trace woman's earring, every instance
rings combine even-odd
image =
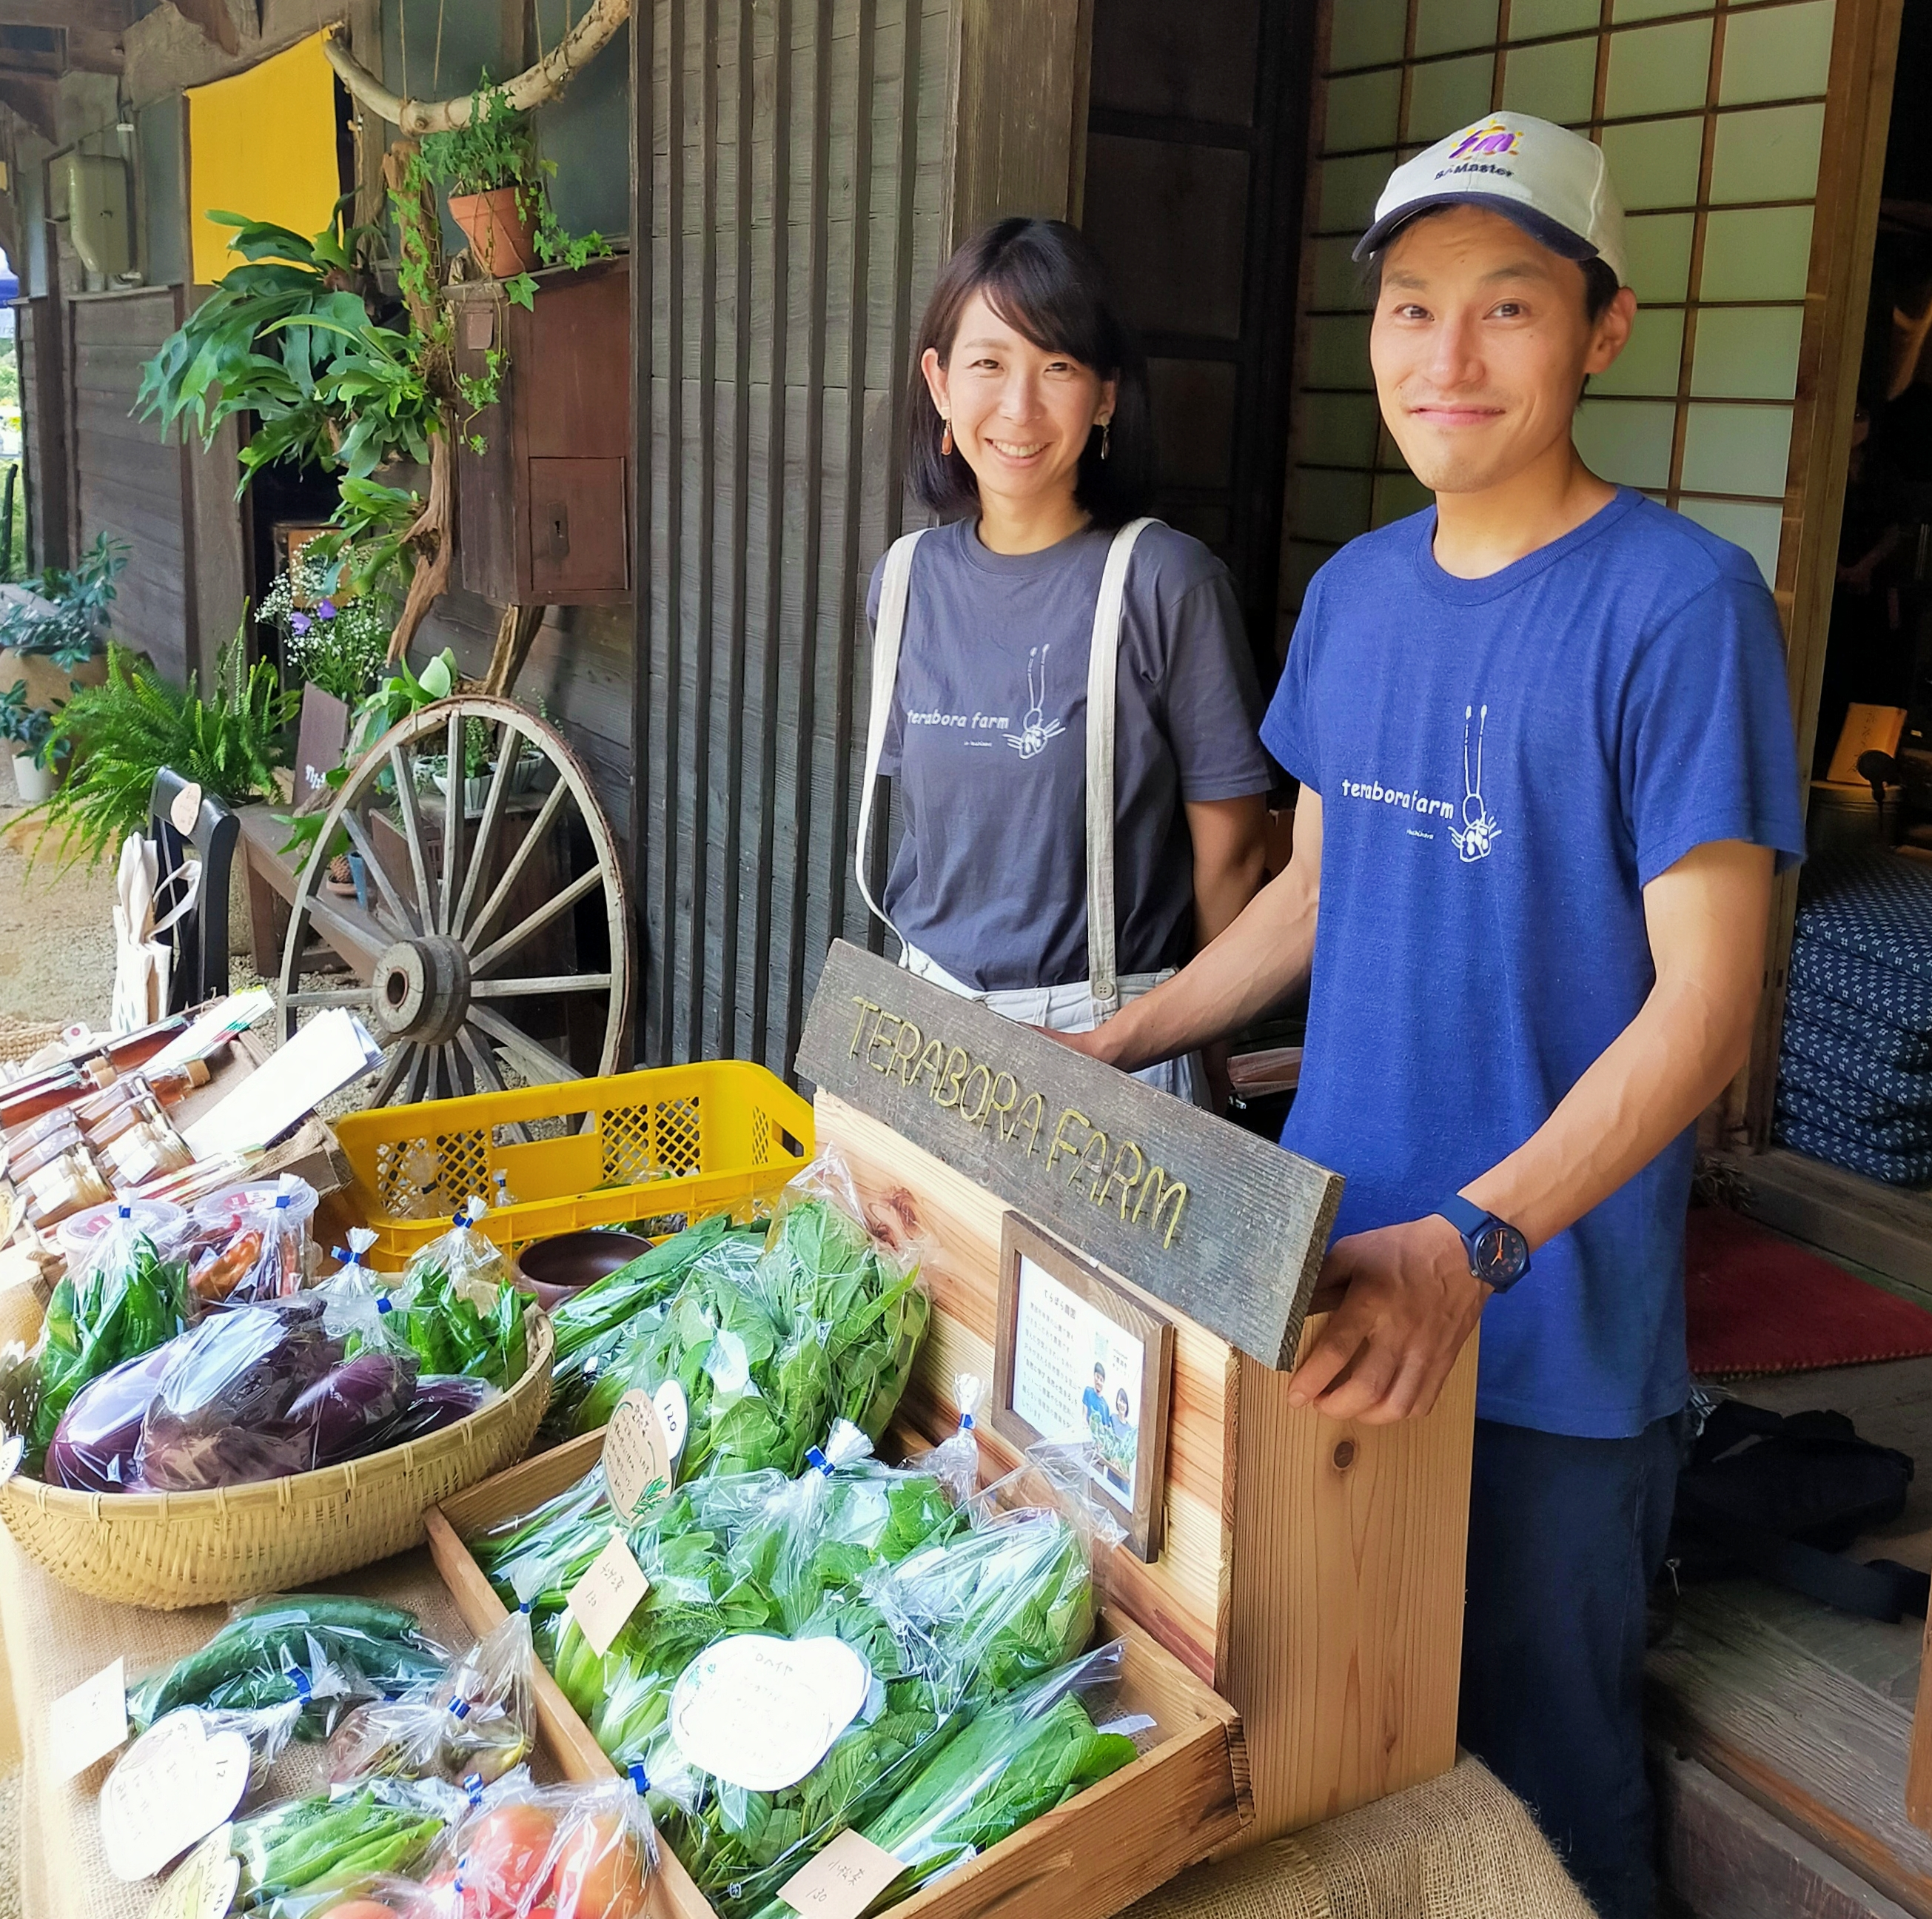
[[[1110,422],[1104,420],[1101,422],[1102,436],[1100,456],[1103,461],[1108,458],[1110,449]]]
[[[954,441],[949,416],[942,416],[944,427],[940,448],[942,457],[950,457],[954,451]]]

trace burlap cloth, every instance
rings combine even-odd
[[[1222,1863],[1198,1866],[1129,1909],[1132,1919],[1592,1919],[1591,1913],[1521,1805],[1477,1762],[1466,1758],[1444,1778]],[[130,1682],[202,1644],[226,1616],[222,1607],[164,1614],[93,1601],[62,1585],[31,1563],[0,1528],[0,1611],[22,1743],[21,1890],[24,1919],[146,1919],[157,1882],[128,1885],[113,1879],[104,1862],[96,1803],[109,1761],[64,1783],[49,1776],[47,1728],[52,1702],[122,1655]],[[325,1584],[410,1606],[434,1635],[454,1647],[470,1640],[426,1552],[419,1549]],[[321,1779],[321,1747],[297,1745],[279,1762],[270,1785],[277,1794],[310,1790]]]
[[[1524,1807],[1479,1761],[1465,1755],[1450,1773],[1427,1783],[1223,1861],[1196,1866],[1129,1908],[1123,1919],[1594,1919],[1593,1910],[1574,1885]]]
[[[146,1919],[158,1889],[155,1880],[128,1885],[114,1879],[106,1867],[95,1801],[112,1762],[106,1760],[64,1783],[51,1778],[47,1758],[49,1718],[52,1704],[119,1656],[125,1656],[129,1683],[203,1644],[227,1616],[219,1605],[165,1614],[92,1600],[59,1584],[25,1557],[9,1535],[0,1528],[0,1614],[23,1747],[20,1886],[24,1919]],[[358,1593],[412,1608],[430,1634],[454,1648],[472,1641],[425,1550],[418,1549],[321,1587]],[[311,1790],[322,1779],[322,1747],[297,1743],[279,1761],[269,1785],[277,1794]]]

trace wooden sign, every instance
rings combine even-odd
[[[841,940],[829,952],[796,1058],[798,1074],[855,1105],[1042,1223],[1064,1240],[1272,1368],[1291,1364],[1342,1190],[1340,1176],[1222,1122]]]
[[[1127,1528],[1127,1544],[1138,1558],[1151,1562],[1160,1554],[1174,1335],[1172,1323],[1149,1311],[1091,1264],[1014,1212],[1005,1215],[994,1338],[994,1386],[991,1418],[994,1430],[1022,1452],[1040,1440],[1086,1440],[1094,1449],[1090,1471],[1095,1489]]]

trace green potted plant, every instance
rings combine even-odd
[[[538,260],[538,235],[547,208],[529,115],[516,111],[501,91],[490,87],[487,75],[471,100],[470,119],[461,126],[424,137],[422,158],[432,178],[446,188],[450,217],[466,238],[474,257],[486,274],[501,281],[530,272]]]
[[[104,533],[98,534],[73,570],[49,567],[26,590],[9,589],[0,604],[0,693],[21,687],[27,707],[49,713],[68,698],[77,686],[99,686],[106,678],[108,611],[129,554],[126,545]]]
[[[0,693],[0,737],[10,743],[14,780],[20,799],[28,805],[40,803],[51,797],[58,779],[50,746],[56,718],[53,710],[29,704],[26,683],[20,680]]]

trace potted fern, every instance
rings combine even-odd
[[[49,758],[67,751],[73,755],[68,777],[35,812],[59,837],[66,859],[96,863],[112,857],[128,832],[146,828],[154,774],[165,765],[230,805],[280,796],[275,770],[285,764],[299,696],[283,691],[271,663],[245,664],[245,623],[221,656],[211,700],[201,700],[193,674],[183,689],[162,680],[146,660],[117,646],[110,648],[105,684],[79,689],[54,719],[44,752]]]

